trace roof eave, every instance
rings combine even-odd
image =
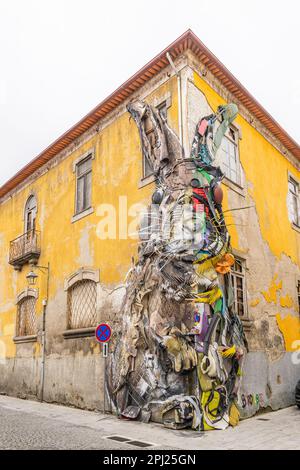
[[[0,189],[0,198],[16,187],[29,176],[63,150],[71,143],[124,101],[154,76],[169,65],[166,55],[167,51],[174,59],[188,49],[192,51],[235,97],[284,145],[287,150],[300,161],[300,148],[296,141],[286,132],[231,73],[201,41],[191,30],[188,30],[161,52],[124,83],[77,123],[64,133],[4,184]]]

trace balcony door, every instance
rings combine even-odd
[[[36,227],[36,220],[37,206],[36,199],[34,196],[30,196],[27,201],[26,203],[25,210],[25,233],[28,233],[30,236],[30,233],[34,232],[34,231]]]
[[[24,229],[25,233],[23,250],[24,254],[32,252],[33,249],[36,244],[36,231],[35,233],[36,223],[37,205],[35,196],[31,195],[28,199],[25,206],[25,224]]]

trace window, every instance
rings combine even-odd
[[[150,117],[146,117],[144,121],[144,126],[145,132],[150,144],[151,148],[151,152],[153,152],[155,146],[156,140],[155,132],[153,123]],[[143,154],[143,178],[147,178],[153,174],[153,169],[151,163],[147,157],[147,156]]]
[[[92,268],[82,267],[79,270],[73,273],[65,280],[64,289],[67,295],[66,299],[67,303],[67,329],[63,334],[65,338],[71,338],[89,336],[93,336],[95,333],[95,328],[98,322],[98,289],[100,281],[100,275],[99,271]]]
[[[300,281],[298,281],[297,288],[298,305],[298,311],[300,315]]]
[[[96,326],[97,322],[97,283],[88,279],[84,279],[76,282],[68,290],[68,327],[71,329],[87,328]]]
[[[30,232],[35,230],[36,226],[36,222],[37,204],[35,196],[31,195],[27,200],[26,205],[25,203],[24,220],[24,231],[25,233]]]
[[[158,105],[157,108],[157,109],[162,117],[163,117],[164,120],[167,120],[167,101],[164,101]]]
[[[26,296],[19,301],[17,305],[17,336],[21,337],[24,336],[31,336],[37,334],[36,315],[36,298],[33,296]]]
[[[144,155],[143,156],[143,178],[146,178],[152,175],[153,173],[153,169],[151,163],[148,158]]]
[[[294,180],[291,176],[289,176],[288,187],[288,203],[289,217],[291,222],[297,226],[299,226],[300,225],[299,214],[299,186],[298,182]]]
[[[231,270],[231,277],[234,296],[234,307],[235,313],[237,313],[241,318],[245,318],[247,315],[246,288],[245,290],[245,261],[236,258],[233,266]]]
[[[221,167],[226,177],[233,182],[241,186],[241,171],[239,157],[239,151],[238,147],[239,133],[235,128],[231,126],[226,133],[222,141],[220,150],[221,154]]]
[[[144,122],[144,129],[151,146],[151,151],[154,151],[155,146],[156,142],[156,138],[152,121],[149,117],[146,117],[145,121]],[[147,178],[153,174],[153,169],[151,163],[145,155],[143,155],[143,178]],[[163,102],[159,104],[156,108],[159,112],[161,116],[164,120],[167,120],[167,101],[163,101]]]
[[[78,163],[77,162],[76,169],[76,215],[90,208],[91,206],[91,191],[92,169],[92,155],[90,155]]]

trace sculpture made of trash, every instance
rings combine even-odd
[[[120,314],[120,326],[113,339],[109,358],[106,390],[115,411],[129,418],[164,422],[166,426],[176,428],[191,427],[195,429],[224,429],[229,423],[237,424],[238,409],[235,405],[244,349],[244,337],[241,322],[234,311],[230,271],[234,258],[230,246],[230,240],[222,210],[222,191],[220,185],[223,175],[221,170],[213,165],[214,158],[228,127],[237,114],[237,107],[232,104],[219,108],[216,114],[201,119],[197,125],[190,158],[184,157],[182,148],[176,135],[156,109],[141,101],[128,104],[127,109],[138,126],[143,153],[152,166],[156,180],[156,186],[148,212],[141,224],[139,255],[127,278],[126,296]],[[145,122],[151,122],[152,130],[151,140],[145,130]]]

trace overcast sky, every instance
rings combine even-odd
[[[275,118],[293,138],[300,142],[299,114],[300,110],[300,67],[299,63],[300,27],[300,1],[293,0],[108,0],[0,0],[0,93],[1,165],[0,185],[14,174],[147,62],[185,31],[190,28]]]

